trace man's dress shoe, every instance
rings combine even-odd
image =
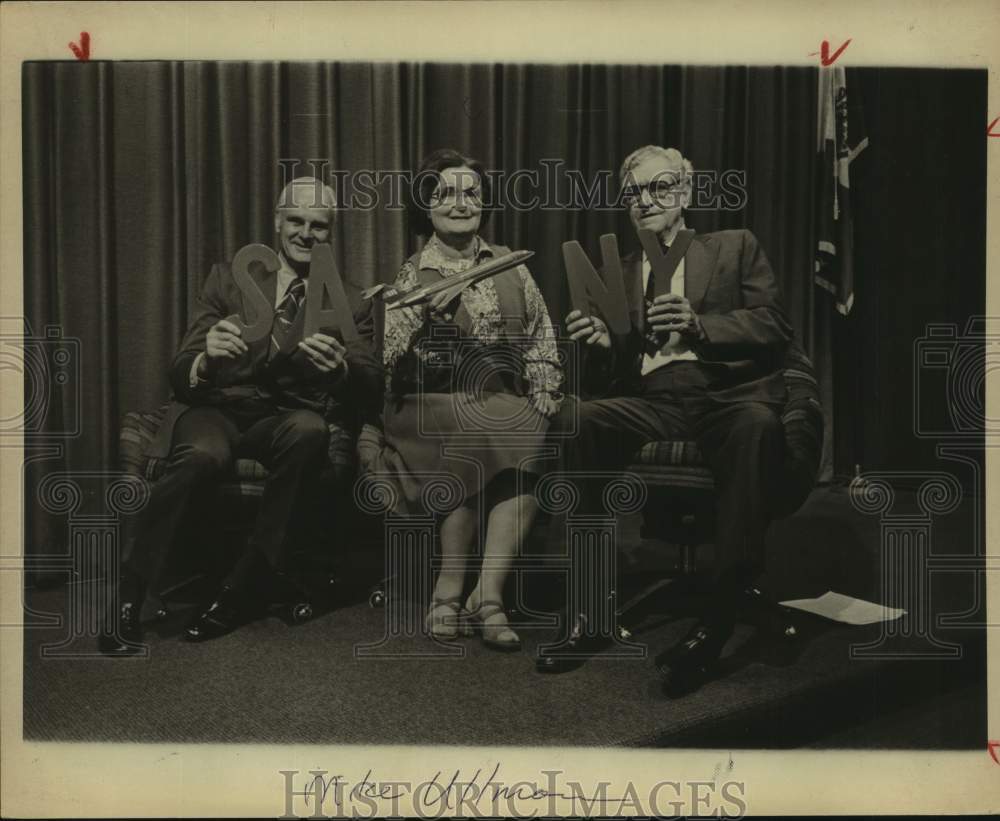
[[[721,654],[723,647],[734,632],[734,623],[725,622],[715,624],[697,623],[681,641],[657,655],[654,662],[666,690],[677,693],[688,692],[696,688],[711,674]]]
[[[610,640],[606,637],[594,637],[586,635],[586,617],[581,614],[576,617],[567,642],[550,649],[536,657],[535,664],[536,672],[554,674],[569,672],[578,668],[607,645]]]
[[[272,602],[285,612],[292,624],[300,624],[310,620],[316,615],[318,607],[325,607],[332,609],[335,598],[334,591],[336,584],[335,577],[331,574],[315,579],[302,574],[283,571],[277,571],[272,574],[270,595]]]
[[[142,649],[142,630],[140,620],[141,607],[138,603],[127,601],[121,604],[116,622],[112,624],[105,623],[98,638],[98,649],[104,654],[111,656],[128,656],[138,654]]]
[[[185,630],[185,639],[194,642],[206,641],[229,633],[249,620],[251,613],[247,598],[243,591],[225,585],[218,595],[194,620]]]
[[[799,637],[799,631],[792,610],[783,606],[765,594],[757,587],[751,585],[742,590],[740,608],[747,618],[766,633],[768,637],[781,639],[785,641],[793,642]]]

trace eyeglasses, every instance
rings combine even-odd
[[[443,190],[435,190],[431,195],[429,199],[429,203],[431,207],[437,207],[443,205],[466,204],[466,203],[478,206],[482,205],[483,194],[480,186],[474,186],[460,191],[450,187]]]
[[[625,187],[622,193],[622,203],[628,207],[632,207],[642,201],[644,193],[648,195],[650,202],[663,207],[674,207],[681,204],[677,195],[685,186],[687,180],[681,179],[671,181],[665,180],[656,180],[642,184],[631,184]]]

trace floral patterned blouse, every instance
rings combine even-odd
[[[557,392],[562,380],[562,370],[555,341],[555,333],[543,298],[527,267],[521,264],[517,269],[522,283],[526,310],[523,355],[525,374],[531,395]],[[486,344],[498,342],[505,330],[497,291],[492,278],[486,278],[464,290],[459,298],[472,320],[472,335]],[[397,363],[415,344],[426,324],[422,309],[416,311],[388,310],[385,315],[384,358],[387,388],[391,386],[393,370]],[[440,240],[434,235],[427,242],[419,258],[419,268],[433,268],[446,277],[463,273],[495,252],[485,241],[477,237],[477,247],[473,258],[461,258],[450,255],[444,249]],[[408,290],[419,285],[417,268],[408,260],[398,274],[394,287],[400,290]],[[413,351],[418,357],[422,355],[418,344]]]

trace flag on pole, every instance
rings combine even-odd
[[[854,299],[853,234],[849,193],[850,188],[849,171],[851,162],[868,144],[856,90],[848,107],[845,69],[841,66],[819,68],[817,148],[818,158],[818,244],[815,261],[815,283],[835,296],[837,310],[845,316],[850,312]]]

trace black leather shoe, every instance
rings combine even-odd
[[[602,637],[591,637],[586,635],[586,617],[580,613],[575,620],[568,639],[565,643],[539,654],[535,661],[535,671],[541,673],[554,674],[565,673],[579,668],[591,657],[608,645],[609,639]]]
[[[770,637],[793,642],[799,638],[799,631],[792,610],[781,605],[754,586],[750,585],[743,590],[741,596],[740,609],[747,618],[766,633]]]
[[[323,609],[332,609],[334,600],[335,579],[330,573],[323,577],[307,577],[298,573],[277,571],[273,574],[271,598],[273,604],[277,605],[287,621],[292,625],[300,624],[312,619]]]
[[[206,641],[227,634],[250,620],[252,613],[246,596],[243,591],[225,585],[218,595],[194,620],[186,629],[184,635],[186,640],[194,642]]]
[[[101,653],[112,656],[127,656],[134,655],[142,651],[142,632],[140,620],[141,604],[129,601],[121,603],[116,622],[112,624],[104,624],[98,639],[98,647]]]
[[[711,625],[704,623],[697,623],[681,641],[657,655],[654,662],[666,691],[672,694],[681,694],[693,691],[711,675],[726,643],[734,631],[734,625],[730,623]]]

